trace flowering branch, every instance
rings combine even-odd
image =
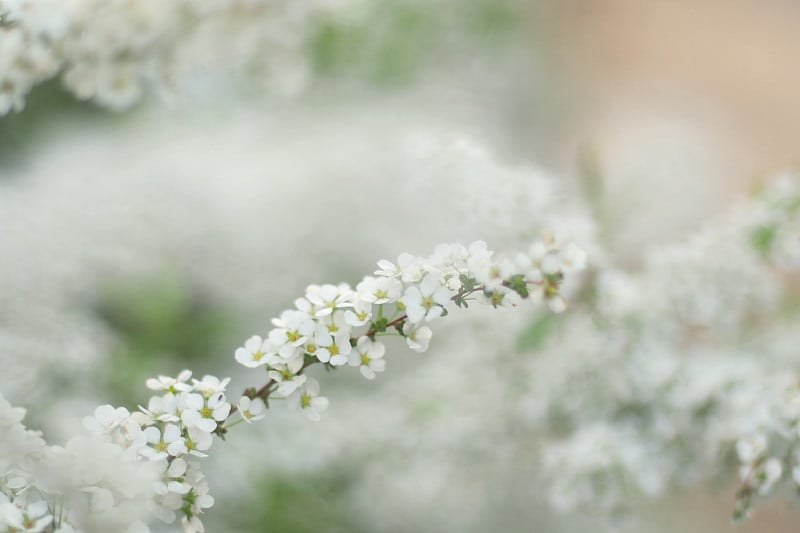
[[[41,480],[40,469],[19,463],[0,479],[0,531],[25,531],[69,533],[76,531],[149,531],[141,519],[150,511],[167,524],[180,517],[185,533],[204,532],[200,515],[214,503],[198,461],[212,447],[214,433],[222,438],[232,425],[263,419],[269,398],[286,399],[290,406],[302,410],[309,419],[317,420],[328,407],[328,399],[319,395],[319,383],[304,373],[307,368],[318,363],[331,370],[346,366],[357,367],[365,378],[372,379],[385,369],[385,347],[377,338],[388,335],[402,336],[411,350],[425,352],[433,335],[429,324],[448,314],[451,305],[466,309],[473,300],[496,307],[516,307],[525,298],[545,301],[554,312],[561,312],[565,305],[559,289],[565,273],[585,267],[585,252],[550,235],[513,258],[495,257],[482,241],[468,247],[455,244],[438,246],[433,255],[425,258],[402,254],[395,263],[384,260],[378,262],[379,269],[352,289],[347,285],[311,285],[292,308],[271,321],[275,327],[264,337],[252,336],[233,355],[240,364],[250,368],[264,367],[269,377],[262,387],[246,389],[235,406],[227,402],[226,389],[230,380],[207,375],[197,381],[187,369],[174,378],[165,376],[146,380],[147,387],[159,393],[137,412],[104,404],[83,421],[91,436],[73,439],[65,455],[48,448],[39,455],[59,457],[78,464],[75,486],[54,487]],[[86,470],[96,467],[98,449],[110,458],[101,465],[108,472],[88,475]],[[113,476],[134,466],[140,483],[131,488],[129,479]]]

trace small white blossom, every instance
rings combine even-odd
[[[418,323],[424,320],[429,321],[441,316],[444,311],[444,308],[449,302],[454,293],[449,289],[441,284],[439,277],[435,274],[429,273],[422,281],[419,286],[411,286],[407,288],[405,293],[401,300],[405,307],[405,311],[409,320],[413,323]]]
[[[397,301],[401,294],[402,290],[402,284],[399,280],[388,277],[382,277],[378,278],[367,276],[358,284],[356,288],[359,297],[362,301],[378,305]]]
[[[403,327],[403,332],[406,338],[407,343],[410,349],[417,352],[423,352],[427,351],[432,335],[432,331],[428,326],[415,327],[410,323],[406,323]]]
[[[316,355],[319,360],[324,363],[329,363],[333,366],[340,366],[348,363],[348,356],[352,349],[350,342],[350,337],[349,332],[345,331],[333,335],[319,341],[319,347]]]
[[[193,379],[194,390],[201,393],[205,398],[209,398],[220,393],[224,393],[229,382],[230,382],[230,378],[226,378],[221,380],[215,376],[207,375],[201,380],[197,380]]]
[[[306,382],[307,376],[303,374],[296,374],[287,368],[281,371],[273,370],[268,373],[269,377],[278,384],[275,394],[280,397],[287,397],[293,393]]]
[[[352,327],[358,327],[363,326],[369,322],[372,317],[372,304],[368,302],[364,301],[360,298],[356,298],[353,302],[352,308],[345,311],[344,316],[346,323]]]
[[[146,381],[146,385],[150,390],[163,391],[175,394],[179,392],[186,392],[191,390],[193,388],[187,382],[191,377],[193,373],[189,370],[184,370],[175,378],[161,375],[157,378],[151,378]]]
[[[289,405],[294,409],[302,409],[308,418],[313,421],[318,421],[321,417],[321,413],[327,410],[329,403],[328,399],[319,395],[319,383],[312,378],[309,378],[303,387],[297,390],[293,395],[289,397]]]
[[[266,406],[261,398],[252,399],[247,396],[242,396],[238,403],[238,409],[243,419],[248,422],[256,421],[264,418],[265,416]]]
[[[149,446],[143,447],[140,452],[144,456],[154,461],[165,459],[169,456],[177,457],[188,452],[185,441],[178,426],[170,423],[165,426],[163,432],[158,428],[154,426],[146,427],[144,431]]]
[[[276,347],[267,339],[263,339],[259,336],[252,336],[245,342],[243,347],[238,348],[235,352],[235,357],[236,361],[243,365],[251,368],[255,368],[266,364],[271,354],[275,354],[277,351]]]
[[[269,332],[269,340],[278,347],[287,344],[295,347],[300,346],[306,341],[307,337],[313,333],[316,327],[314,321],[305,313],[295,310],[287,310],[282,313],[280,317],[271,322],[277,327]]]
[[[375,372],[383,372],[386,364],[383,358],[385,353],[385,346],[381,343],[372,341],[369,337],[364,336],[359,339],[354,351],[350,352],[349,361],[350,366],[354,366],[360,367],[360,371],[363,376],[368,379],[375,379]]]

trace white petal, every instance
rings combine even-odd
[[[217,425],[216,421],[211,419],[205,418],[201,418],[196,422],[195,426],[199,429],[207,433],[211,433],[216,430]]]

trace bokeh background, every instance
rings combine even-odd
[[[255,384],[255,377],[234,365],[232,353],[248,335],[259,333],[311,283],[357,281],[379,260],[407,251],[425,256],[437,242],[486,240],[498,251],[523,247],[543,226],[567,220],[576,238],[591,244],[601,232],[606,253],[635,269],[647,247],[680,240],[742,199],[767,175],[795,163],[800,120],[797,104],[800,6],[790,1],[669,1],[377,0],[349,3],[338,15],[315,20],[297,59],[306,75],[283,85],[280,69],[263,85],[251,71],[204,71],[170,99],[151,94],[130,111],[114,113],[74,100],[55,80],[36,87],[22,112],[0,117],[0,389],[11,402],[29,409],[28,426],[42,428],[50,441],[64,441],[98,402],[132,406],[145,402],[144,378],[186,369],[234,377],[234,390]],[[532,307],[511,315],[479,311],[441,323],[430,351],[420,356],[391,345],[387,372],[368,384],[346,372],[319,376],[332,404],[323,421],[316,425],[276,407],[258,427],[238,427],[206,463],[216,505],[206,518],[208,531],[249,532],[572,531],[622,527],[601,513],[559,515],[545,503],[546,492],[524,450],[536,447],[536,434],[518,427],[514,413],[533,383],[513,383],[514,365],[493,363],[497,352],[532,358],[550,326]],[[626,525],[636,531],[794,531],[800,515],[787,504],[771,503],[744,527],[729,523],[734,482],[696,485],[658,499],[635,501]],[[601,180],[614,209],[601,230],[581,217],[586,176]]]

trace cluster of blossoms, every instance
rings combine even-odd
[[[13,407],[0,395],[0,471],[0,531],[42,531],[51,525],[53,518],[49,511],[47,502],[37,493],[27,490],[30,485],[30,473],[37,458],[41,456],[46,446],[39,433],[28,430],[21,424],[25,414],[25,409]]]
[[[206,456],[213,442],[212,435],[232,410],[223,393],[228,382],[209,375],[189,383],[191,372],[185,370],[176,378],[162,376],[147,381],[147,387],[162,394],[151,397],[147,407],[134,412],[106,405],[98,406],[93,415],[85,417],[83,424],[88,433],[74,437],[63,447],[47,446],[37,433],[24,430],[20,421],[25,411],[2,405],[3,422],[8,422],[7,439],[26,442],[2,442],[4,476],[0,480],[0,531],[56,532],[61,533],[116,531],[142,533],[149,530],[145,522],[152,515],[170,524],[180,515],[185,532],[205,531],[199,516],[214,503],[197,459]]]
[[[777,486],[787,483],[796,491],[800,486],[800,377],[795,373],[779,372],[763,380],[764,385],[750,404],[750,417],[747,424],[740,428],[739,436],[735,446],[736,456],[739,462],[739,476],[741,484],[736,494],[734,518],[740,521],[748,516],[757,497],[763,497],[771,494]]]
[[[467,307],[474,301],[498,307],[516,307],[523,297],[545,301],[554,312],[561,312],[565,305],[559,289],[566,272],[585,268],[585,252],[549,233],[526,252],[509,258],[495,256],[482,241],[468,246],[440,244],[429,258],[401,254],[396,263],[382,260],[374,276],[366,276],[353,290],[347,285],[311,285],[295,307],[273,320],[274,327],[265,338],[253,337],[234,353],[237,361],[251,368],[265,366],[269,381],[260,390],[248,389],[234,407],[226,399],[228,380],[208,375],[197,381],[187,369],[175,377],[160,376],[146,381],[146,386],[157,393],[138,412],[103,404],[82,422],[88,433],[72,438],[65,447],[48,447],[38,433],[26,430],[20,423],[25,412],[0,399],[1,448],[0,461],[0,531],[63,533],[111,531],[149,532],[145,521],[152,516],[171,524],[179,516],[186,533],[205,531],[200,515],[215,503],[197,458],[206,457],[216,434],[222,436],[237,423],[263,419],[269,395],[286,399],[315,421],[328,406],[327,399],[319,395],[319,383],[302,372],[316,362],[330,367],[355,366],[369,380],[384,369],[385,346],[375,338],[386,335],[401,335],[413,351],[425,352],[432,335],[429,324],[455,307]]]
[[[83,424],[93,433],[105,435],[122,448],[130,459],[150,463],[157,474],[153,483],[154,499],[151,513],[166,523],[171,523],[180,515],[185,531],[192,532],[205,530],[199,516],[215,502],[208,492],[208,486],[197,459],[205,457],[213,442],[213,434],[229,415],[232,406],[226,401],[225,390],[230,380],[207,375],[200,380],[191,379],[191,371],[183,371],[175,378],[164,376],[147,380],[147,388],[161,393],[150,398],[147,407],[133,413],[124,408],[114,409],[111,405],[98,406],[93,417],[87,417]]]
[[[781,269],[792,269],[800,266],[800,177],[796,171],[788,171],[768,182],[756,195],[757,207],[753,212],[749,221],[751,238],[754,246]]]
[[[183,0],[1,0],[0,5],[0,115],[23,108],[27,94],[39,83],[59,75],[69,91],[82,100],[90,100],[114,110],[126,109],[138,101],[149,84],[164,92],[185,77],[217,63],[257,72],[266,84],[278,89],[292,90],[305,82],[307,66],[302,54],[310,19],[325,6],[319,1],[230,0],[199,2]]]
[[[497,307],[516,307],[523,297],[546,302],[552,311],[558,313],[564,310],[566,304],[559,291],[564,273],[585,268],[586,255],[580,248],[549,233],[524,252],[512,257],[497,256],[480,240],[467,247],[459,244],[439,244],[432,255],[425,257],[401,254],[395,262],[381,260],[373,276],[366,276],[353,288],[346,284],[308,286],[304,297],[295,300],[295,308],[283,312],[271,322],[276,327],[263,336],[252,336],[235,353],[235,360],[249,368],[264,367],[269,377],[267,383],[258,390],[250,389],[242,400],[258,401],[271,396],[288,399],[289,405],[302,409],[310,419],[316,420],[328,406],[327,398],[319,396],[319,383],[302,373],[308,366],[319,363],[331,369],[347,365],[358,368],[365,378],[372,379],[385,369],[385,345],[376,338],[390,335],[404,338],[409,348],[417,353],[426,351],[432,336],[431,323],[457,307],[467,307],[473,301]]]
[[[798,191],[800,178],[783,174],[740,210],[680,243],[653,247],[645,256],[641,270],[632,271],[608,265],[594,272],[595,287],[587,306],[592,318],[571,314],[537,348],[538,355],[529,365],[531,386],[526,417],[538,435],[545,429],[550,436],[542,442],[544,473],[552,501],[558,508],[598,508],[598,501],[611,511],[623,511],[636,495],[653,495],[731,471],[730,458],[738,458],[740,485],[733,516],[743,519],[756,496],[769,494],[782,480],[800,480],[798,465],[800,404],[796,377],[798,334],[795,311],[797,294],[792,275],[797,265],[787,259],[799,235],[795,229],[795,198],[787,191]],[[769,252],[755,235],[769,227]],[[776,266],[785,276],[775,276]]]
[[[3,435],[0,440],[0,531],[7,533],[24,531],[70,533],[77,531],[126,531],[130,533],[139,533],[146,530],[142,518],[147,515],[151,500],[152,469],[135,464],[124,448],[108,439],[89,434],[78,435],[69,440],[64,447],[47,445],[39,433],[26,429],[22,423],[25,410],[13,407],[0,396],[0,426]]]

